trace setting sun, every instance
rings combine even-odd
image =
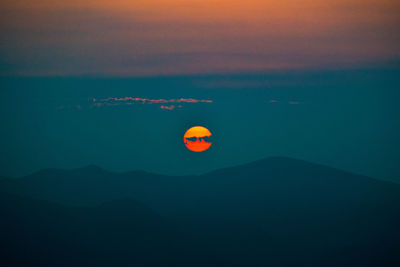
[[[199,126],[196,126],[191,128],[185,133],[184,138],[184,142],[187,148],[192,151],[197,152],[202,152],[208,149],[209,149],[212,144],[209,140],[212,134],[211,133],[207,128]]]

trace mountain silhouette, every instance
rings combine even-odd
[[[203,175],[177,177],[151,174],[141,171],[122,173],[113,173],[94,166],[73,170],[46,169],[22,178],[1,180],[0,189],[6,197],[15,194],[14,198],[36,199],[38,207],[57,206],[58,214],[63,214],[72,209],[77,233],[91,227],[86,222],[100,221],[117,227],[121,231],[115,234],[107,228],[103,231],[107,238],[98,242],[102,244],[114,238],[117,251],[129,249],[135,254],[155,253],[159,262],[146,262],[147,258],[136,261],[137,264],[158,264],[167,262],[171,265],[191,265],[200,262],[204,265],[305,266],[397,266],[400,262],[398,245],[400,238],[398,227],[400,223],[400,185],[346,172],[328,167],[290,158],[276,157],[234,167],[217,170]],[[168,249],[164,247],[147,247],[146,253],[139,250],[130,243],[121,242],[125,233],[130,234],[131,228],[121,226],[125,223],[146,233],[152,233],[156,229],[157,236],[165,237],[164,242],[171,245],[170,258],[161,256]],[[135,259],[113,251],[109,264],[135,263]],[[187,251],[180,256],[173,252],[183,248]],[[157,244],[157,239],[149,238],[146,242]],[[37,216],[47,221],[54,220],[45,216]],[[14,203],[6,199],[4,203]],[[20,206],[10,210],[20,210]],[[189,264],[187,259],[194,259]],[[124,259],[118,263],[117,258]]]
[[[67,207],[45,201],[20,197],[2,193],[0,197],[0,212],[2,216],[0,223],[1,230],[0,241],[2,256],[1,261],[3,266],[164,266],[172,263],[183,266],[226,265],[221,261],[217,261],[206,248],[202,248],[192,241],[186,238],[170,224],[146,206],[133,200],[128,199],[112,201],[93,207]],[[199,256],[197,251],[208,252],[208,255]]]

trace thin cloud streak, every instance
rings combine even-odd
[[[139,105],[150,104],[148,105],[156,104],[160,104],[160,109],[167,110],[173,110],[177,108],[183,108],[182,104],[205,103],[213,103],[213,100],[205,99],[184,98],[174,99],[151,99],[147,98],[129,97],[107,97],[109,98],[100,99],[94,98],[90,101],[92,102],[91,106],[94,107],[112,106],[127,105]]]
[[[113,97],[109,97],[104,99],[99,99],[93,98],[93,102],[110,103],[116,102],[117,103],[122,102],[128,103],[132,103],[139,102],[143,104],[166,103],[213,103],[213,101],[211,100],[207,100],[190,98],[170,99],[151,99],[145,98],[125,97],[121,98]]]
[[[99,108],[107,106],[109,107],[127,105],[127,106],[134,105],[152,105],[157,106],[161,109],[166,110],[172,110],[184,108],[183,104],[210,103],[214,103],[214,101],[209,99],[182,98],[174,99],[166,99],[162,98],[158,99],[145,98],[133,97],[108,97],[103,99],[93,98],[89,99],[88,107],[95,107]],[[266,103],[273,104],[280,104],[299,105],[305,103],[295,100],[289,100],[283,101],[276,99],[269,99]],[[71,108],[81,110],[87,104],[79,104],[77,105],[71,105],[67,106],[63,105],[58,106],[57,109],[62,110],[67,108]],[[252,99],[253,103],[257,103],[257,99]]]
[[[160,108],[163,109],[170,110],[174,110],[175,109],[175,105],[167,106],[161,105]]]

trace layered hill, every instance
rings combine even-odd
[[[257,162],[219,170],[199,176],[171,177],[138,171],[125,173],[113,173],[94,166],[73,170],[61,170],[49,169],[18,179],[0,180],[0,189],[5,194],[13,194],[21,197],[53,202],[57,205],[73,206],[77,209],[89,209],[83,213],[97,221],[96,209],[106,220],[114,212],[121,215],[114,220],[116,224],[126,221],[123,216],[135,215],[127,222],[136,228],[133,218],[144,217],[156,221],[166,221],[189,243],[185,247],[202,255],[197,258],[208,264],[216,263],[232,265],[315,266],[396,266],[400,261],[398,245],[400,241],[400,185],[350,173],[324,166],[287,158],[269,158]],[[118,201],[126,198],[138,201],[159,215],[151,216],[146,212],[137,214],[136,203]],[[162,227],[155,227],[165,234],[172,231]],[[87,224],[81,223],[81,229],[88,228]],[[174,237],[165,242],[173,244]],[[145,233],[153,230],[144,228]]]

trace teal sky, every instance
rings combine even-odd
[[[125,171],[140,169],[152,172],[181,175],[206,172],[215,169],[247,162],[270,156],[287,156],[311,161],[378,178],[400,181],[399,152],[400,109],[398,104],[400,79],[400,70],[394,63],[387,67],[351,70],[307,71],[293,71],[237,75],[180,76],[136,78],[26,78],[2,78],[1,102],[0,165],[0,176],[22,176],[43,168],[75,168],[90,164],[95,164],[110,170]],[[213,145],[209,151],[202,153],[192,153],[185,148],[182,138],[185,131],[196,124],[208,127],[213,134]],[[173,104],[143,104],[139,102],[98,106],[94,105],[93,98],[98,101],[109,97],[116,98],[178,99],[182,98],[209,99],[213,103],[184,103],[176,104],[173,110],[161,109],[161,105]]]
[[[152,172],[171,174],[194,174],[247,162],[270,156],[284,156],[307,160],[382,179],[400,181],[399,151],[400,25],[400,3],[393,0],[237,0],[143,0],[131,1],[79,0],[63,1],[41,0],[4,0],[0,5],[0,176],[18,177],[45,168],[77,168],[91,163],[116,172],[140,169]],[[213,145],[209,151],[199,154],[188,152],[182,140],[185,130],[196,125],[206,126],[213,134]]]

